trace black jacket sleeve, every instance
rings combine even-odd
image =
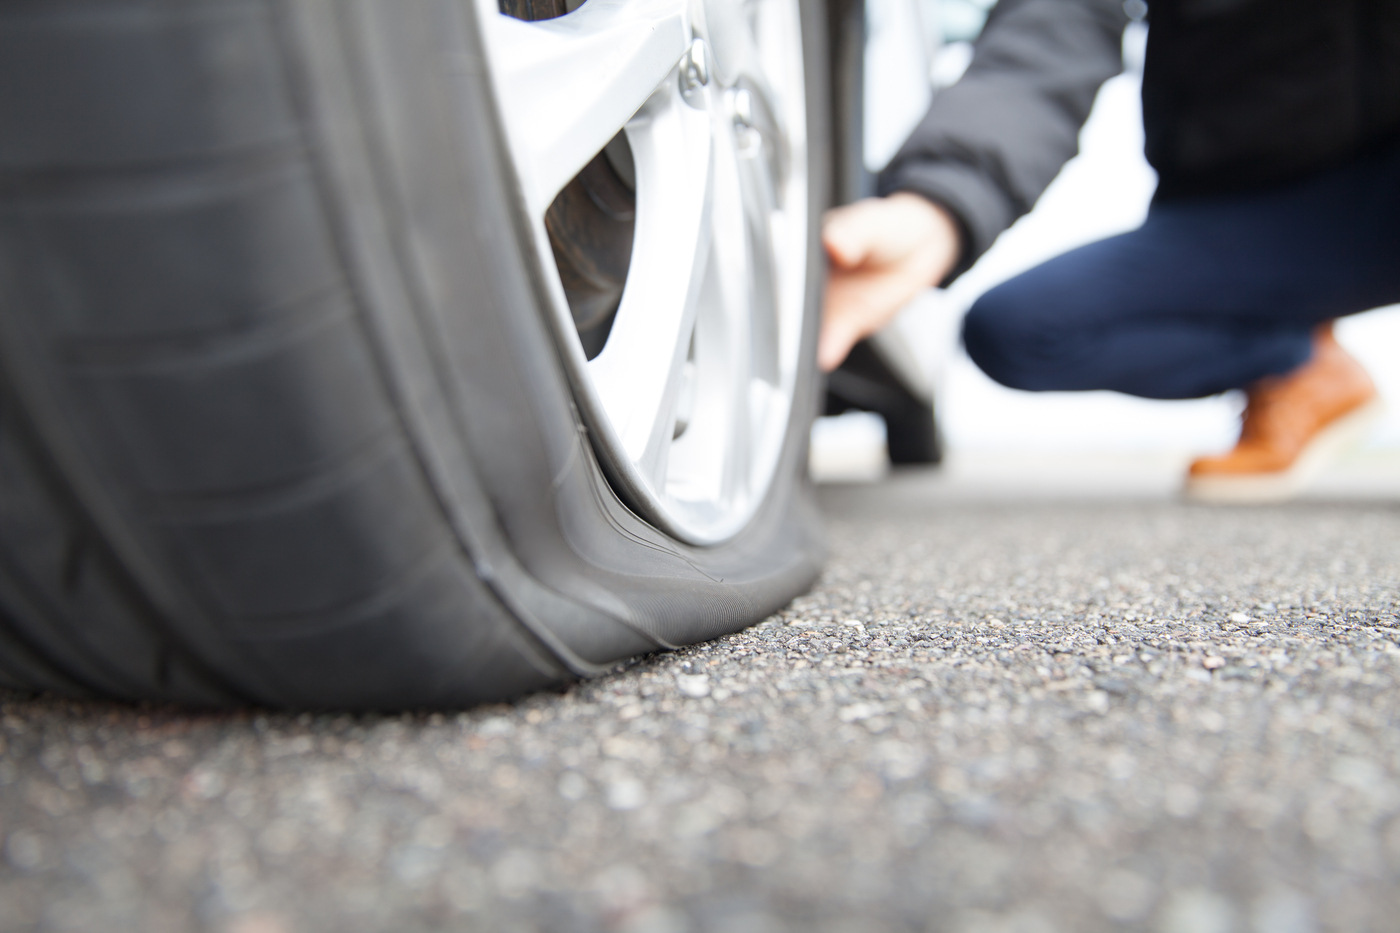
[[[973,60],[961,80],[937,94],[925,116],[879,178],[880,194],[911,190],[941,204],[955,214],[964,236],[963,256],[948,281],[965,271],[1009,225],[1029,210],[1066,161],[1076,155],[1079,131],[1090,110],[1100,84],[1120,71],[1122,31],[1127,21],[1120,0],[999,0],[975,45]]]

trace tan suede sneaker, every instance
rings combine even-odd
[[[1186,497],[1200,501],[1238,503],[1283,501],[1297,495],[1340,451],[1363,437],[1383,407],[1374,384],[1361,365],[1336,342],[1330,322],[1315,331],[1313,356],[1297,369],[1285,375],[1262,379],[1248,388],[1240,438],[1234,449],[1224,455],[1199,458],[1191,464],[1185,486]]]

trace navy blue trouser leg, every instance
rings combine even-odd
[[[964,322],[964,343],[971,358],[992,378],[1010,387],[1031,390],[1112,390],[1160,400],[1198,397],[1244,386],[1263,376],[1287,372],[1309,358],[1311,329],[1323,321],[1400,301],[1400,143],[1291,185],[1242,195],[1154,202],[1141,228],[1063,254],[991,290],[975,303]]]

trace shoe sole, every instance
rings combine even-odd
[[[1217,504],[1262,504],[1286,501],[1295,497],[1325,470],[1327,466],[1348,449],[1363,440],[1384,412],[1385,407],[1381,399],[1373,399],[1322,429],[1288,469],[1272,473],[1232,476],[1188,477],[1183,491],[1185,498],[1192,501]]]

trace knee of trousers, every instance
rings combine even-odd
[[[965,317],[962,326],[963,343],[969,356],[983,372],[995,381],[1007,387],[1034,391],[1054,388],[1064,376],[1063,367],[1058,364],[1053,328],[1048,330],[1035,297],[1001,286],[988,292],[976,301]]]

